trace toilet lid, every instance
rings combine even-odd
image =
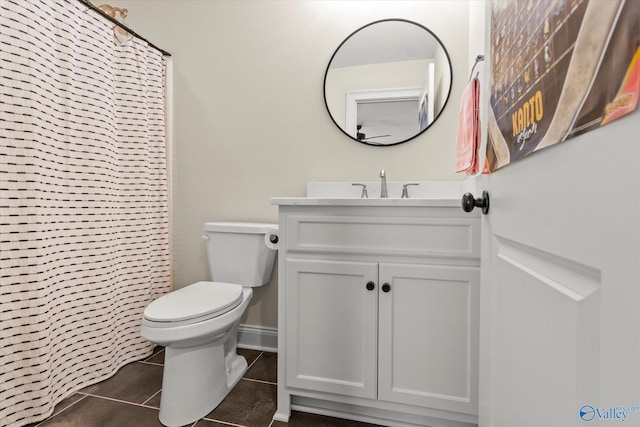
[[[242,300],[242,285],[217,282],[198,282],[169,293],[155,300],[145,308],[144,315],[147,320],[158,322],[179,322],[204,317],[210,318],[218,316],[227,312],[239,305]]]

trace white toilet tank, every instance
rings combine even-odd
[[[208,260],[212,281],[239,284],[246,287],[254,287],[261,286],[269,282],[275,258],[276,251],[267,247],[265,243],[265,234],[278,225],[273,224],[234,222],[209,222],[204,224],[204,230],[208,236],[207,245]]]

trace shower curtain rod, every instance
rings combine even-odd
[[[90,9],[95,11],[133,36],[147,43],[152,47],[159,51],[166,56],[170,56],[172,54],[160,48],[135,32],[125,25],[121,23],[116,19],[110,16],[96,6],[93,5],[90,0],[77,0],[81,3]]]

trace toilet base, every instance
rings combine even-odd
[[[194,422],[208,414],[219,405],[229,392],[243,376],[248,366],[245,358],[236,354],[236,336],[237,324],[231,330],[227,332],[224,338],[216,340],[212,343],[190,348],[178,348],[166,347],[165,352],[165,359],[159,419],[162,424],[169,427],[183,426]]]

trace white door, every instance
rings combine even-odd
[[[480,364],[480,427],[523,427],[614,426],[626,419],[625,425],[640,425],[640,109],[617,121],[537,153],[477,180],[477,193],[487,189],[490,195],[490,209],[482,222],[482,241]]]

